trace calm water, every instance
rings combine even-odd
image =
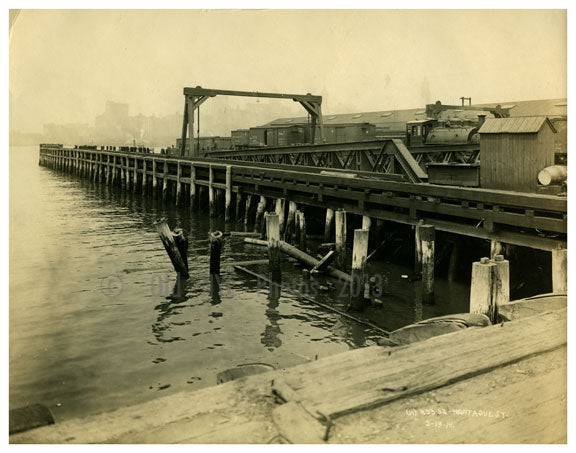
[[[10,407],[14,408],[37,402],[47,405],[58,420],[110,410],[176,392],[193,390],[216,384],[216,374],[224,369],[247,363],[268,363],[279,369],[374,343],[378,332],[302,301],[287,292],[275,299],[251,277],[234,272],[230,263],[267,257],[265,248],[243,244],[241,237],[227,240],[222,253],[224,286],[218,295],[211,295],[207,288],[208,260],[207,232],[211,229],[225,229],[223,219],[209,220],[205,213],[190,213],[187,207],[179,208],[101,185],[38,166],[38,147],[10,149]],[[408,269],[375,261],[371,269],[383,274],[388,282],[383,307],[372,308],[362,315],[391,330],[426,316],[462,311],[467,301],[467,288],[437,281],[438,305],[423,308],[416,303],[417,285],[402,278]],[[152,223],[165,216],[171,227],[181,226],[189,236],[189,258],[192,278],[180,286]],[[283,280],[300,282],[300,269],[286,262]],[[318,299],[342,309],[345,301],[322,294]],[[265,267],[251,267],[264,274]]]

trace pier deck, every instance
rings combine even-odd
[[[375,346],[354,350],[287,369],[252,376],[195,392],[172,395],[135,406],[40,428],[11,436],[10,443],[543,443],[566,442],[566,309],[562,308],[501,324],[457,332],[396,348]]]
[[[226,191],[227,171],[231,172],[229,190],[235,194],[251,194],[283,199],[311,206],[335,209],[342,208],[350,213],[410,225],[423,221],[441,231],[545,250],[553,250],[566,247],[567,219],[567,197],[496,190],[407,182],[404,175],[322,168],[313,166],[250,162],[220,159],[171,157],[157,154],[128,153],[106,150],[65,148],[61,146],[41,145],[39,163],[53,168],[68,169],[110,184],[118,184],[121,179],[134,191],[146,190],[165,180],[182,200],[198,196],[197,186]]]

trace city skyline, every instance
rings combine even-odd
[[[323,96],[324,113],[339,113],[414,108],[439,100],[453,104],[463,95],[479,103],[566,97],[566,12],[557,10],[409,11],[394,10],[260,11],[219,10],[143,11],[22,10],[13,24],[10,33],[10,125],[13,130],[40,132],[43,124],[89,123],[102,109],[102,98],[128,103],[134,111],[146,116],[163,116],[181,112],[183,86],[259,91],[311,93]],[[202,106],[205,118],[228,109],[247,107],[246,99],[216,98]],[[301,110],[291,102],[275,101],[280,113],[269,116],[298,116]],[[442,25],[446,21],[454,25],[448,29]]]

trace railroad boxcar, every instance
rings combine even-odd
[[[249,129],[249,139],[248,143],[250,147],[262,147],[267,146],[267,141],[268,137],[267,131],[268,127],[254,127]]]
[[[231,141],[232,149],[246,149],[249,145],[249,129],[240,129],[231,131]]]
[[[273,144],[268,146],[289,146],[307,143],[307,138],[308,134],[306,129],[307,125],[303,124],[297,124],[299,125],[280,126],[274,127],[272,131],[273,140]]]
[[[324,125],[323,130],[325,143],[341,143],[374,140],[376,137],[376,129],[374,124],[368,123],[343,123],[339,124]],[[315,143],[322,143],[319,132],[319,128],[317,126],[315,138]]]

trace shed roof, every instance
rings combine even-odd
[[[416,120],[425,119],[425,109],[418,108],[414,109],[390,110],[367,112],[323,115],[324,126],[334,123],[355,123],[366,122],[374,124],[378,128],[382,128],[394,132],[405,132],[406,122]],[[477,104],[476,107],[494,107],[499,104],[504,105],[511,108],[509,113],[511,117],[516,117],[540,115],[557,118],[567,116],[567,98],[558,98],[555,99],[505,102],[486,104]],[[478,114],[485,114],[488,119],[493,115],[485,111],[475,111],[466,110],[460,111],[456,109],[441,112],[440,119],[446,121],[454,118],[476,120]],[[307,123],[307,116],[287,118],[279,118],[264,125],[299,123]]]
[[[534,116],[530,117],[495,118],[487,118],[479,131],[480,134],[487,134],[516,133],[520,134],[529,133],[537,133],[540,131],[544,124],[548,124],[551,129],[556,133],[556,130],[548,118],[540,116]]]

